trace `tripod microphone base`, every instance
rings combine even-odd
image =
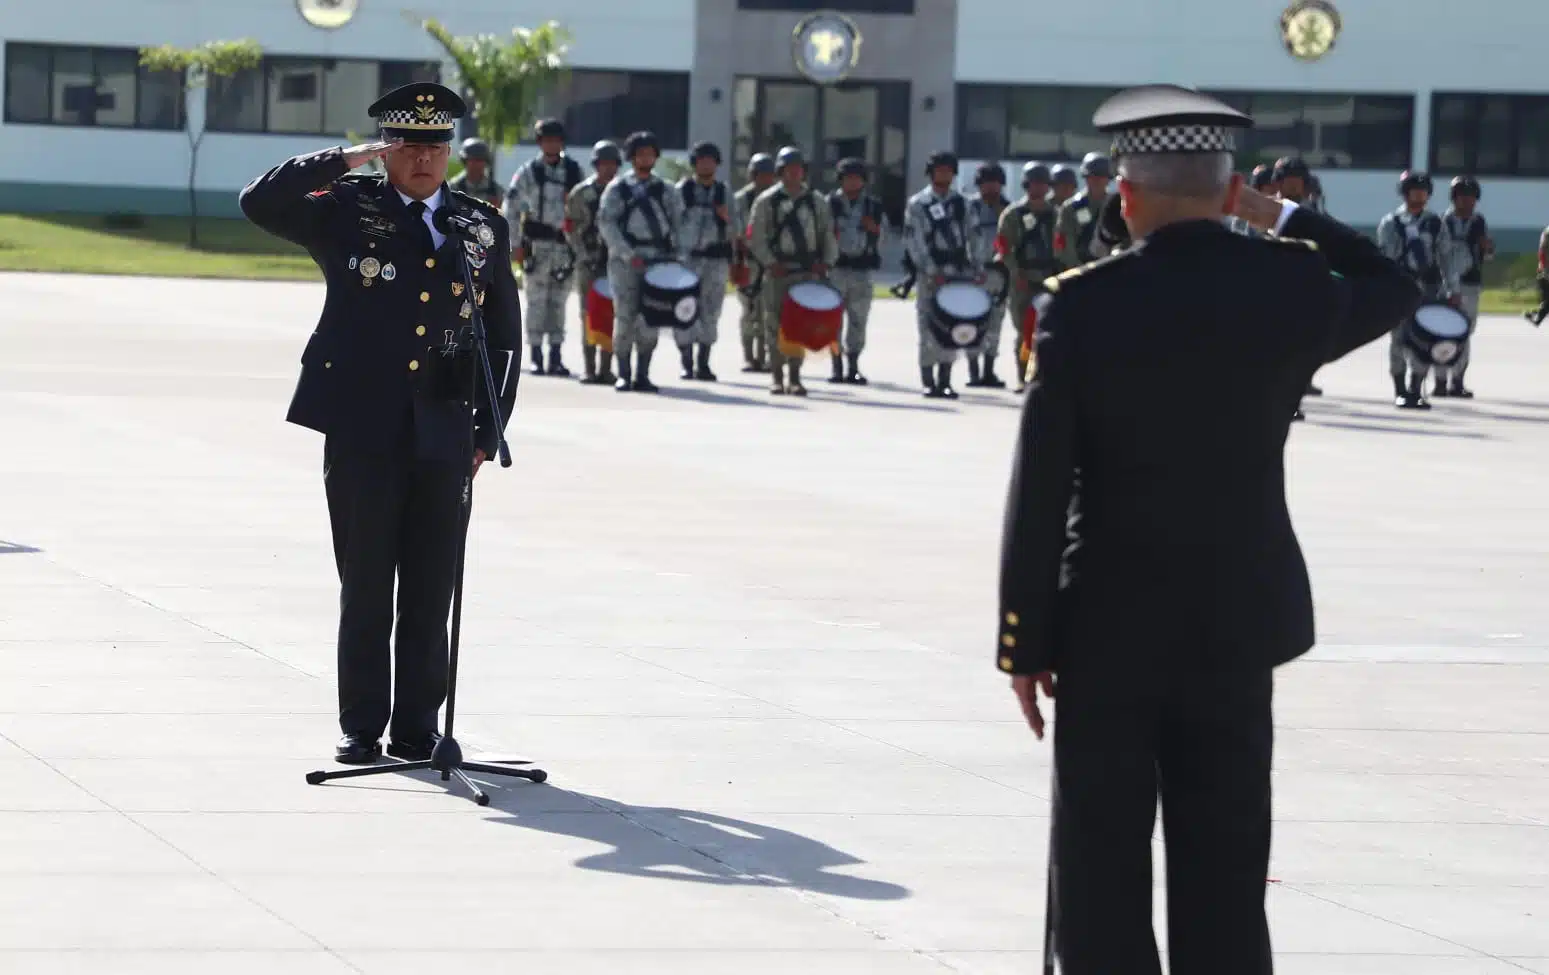
[[[448,781],[454,776],[471,793],[476,805],[485,806],[489,804],[489,795],[471,780],[467,772],[521,778],[539,785],[547,780],[547,773],[541,769],[510,767],[532,764],[524,760],[502,761],[498,764],[463,761],[460,745],[453,738],[445,737],[439,741],[429,760],[392,763],[368,767],[308,772],[305,777],[308,784],[316,785],[332,780],[404,772],[427,769],[440,772],[441,781]]]

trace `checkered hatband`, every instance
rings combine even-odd
[[[1228,127],[1200,124],[1190,124],[1139,128],[1122,131],[1116,135],[1113,145],[1113,153],[1117,155],[1133,154],[1235,152],[1235,142],[1231,131]]]
[[[448,112],[437,110],[426,111],[415,109],[394,109],[382,111],[378,121],[381,128],[408,129],[451,129],[453,124],[451,116]]]

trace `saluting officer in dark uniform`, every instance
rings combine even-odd
[[[1046,282],[1053,295],[1038,324],[1036,370],[1024,407],[1003,538],[997,664],[1012,682],[1034,733],[1044,731],[1036,691],[1050,692],[1057,674],[1059,706],[1055,742],[1055,944],[1066,975],[1160,975],[1152,924],[1151,841],[1158,793],[1166,829],[1170,970],[1178,975],[1270,973],[1272,962],[1263,900],[1269,854],[1273,668],[1304,653],[1314,642],[1311,589],[1284,495],[1283,448],[1297,403],[1316,368],[1380,337],[1419,306],[1419,290],[1370,241],[1332,220],[1245,189],[1232,171],[1233,130],[1252,121],[1215,99],[1171,85],[1121,91],[1097,110],[1094,126],[1114,133],[1124,213],[1135,241],[1127,249]],[[1280,238],[1233,234],[1222,222],[1232,212]],[[1177,378],[1167,411],[1156,411],[1155,377]],[[1219,377],[1233,377],[1224,401]]]
[[[385,141],[292,157],[248,185],[239,196],[244,214],[264,230],[306,248],[325,275],[327,294],[321,318],[302,355],[301,375],[286,419],[325,434],[324,477],[341,592],[338,656],[340,721],[344,735],[335,754],[340,763],[371,764],[381,753],[379,739],[391,720],[388,754],[407,760],[427,760],[437,738],[437,715],[447,693],[448,619],[461,521],[460,496],[468,468],[467,403],[432,391],[433,357],[460,335],[476,303],[482,307],[496,380],[504,383],[501,415],[509,417],[519,372],[508,367],[519,344],[521,313],[509,259],[509,231],[497,208],[444,185],[453,126],[466,107],[456,93],[438,84],[416,83],[396,89],[369,107]],[[432,220],[438,209],[490,225],[497,239],[489,249],[442,235]],[[473,469],[496,452],[499,431],[477,410]],[[386,176],[346,174],[378,156],[386,160]],[[459,248],[472,268],[475,294],[467,294],[459,266]],[[395,575],[397,584],[396,674],[392,674],[389,647],[395,616]]]

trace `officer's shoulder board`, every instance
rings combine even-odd
[[[1125,250],[1116,252],[1043,280],[1043,286],[1048,293],[1052,295],[1061,293],[1062,288],[1067,287],[1078,278],[1085,278],[1122,266],[1127,259],[1138,255],[1143,249],[1143,242]]]
[[[317,197],[333,194],[357,195],[364,191],[380,189],[384,184],[380,175],[366,173],[349,173],[312,192],[310,196]]]
[[[1316,252],[1319,248],[1316,242],[1308,239],[1289,237],[1284,237],[1271,234],[1258,235],[1255,239],[1274,244],[1295,249]]]

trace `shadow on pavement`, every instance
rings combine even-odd
[[[835,868],[857,865],[865,861],[814,839],[781,829],[710,813],[669,807],[637,806],[575,792],[564,793],[596,808],[593,812],[522,812],[525,788],[492,790],[492,809],[502,815],[493,821],[552,834],[582,838],[612,849],[580,858],[575,865],[583,869],[667,880],[730,886],[761,886],[797,889],[831,896],[865,900],[901,900],[912,894],[900,885],[829,872]]]
[[[22,544],[0,539],[0,555],[9,554],[32,554],[41,552],[40,549]]]

